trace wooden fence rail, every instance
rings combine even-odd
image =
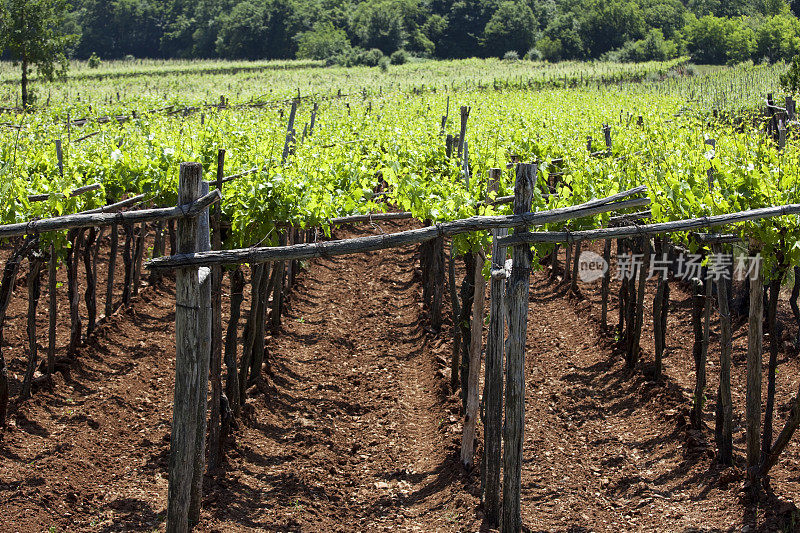
[[[116,224],[133,224],[183,218],[196,216],[213,204],[221,199],[221,195],[217,189],[191,203],[175,207],[148,209],[115,213],[102,211],[103,208],[82,213],[20,223],[0,225],[0,238],[5,238],[46,232],[81,228],[110,226]]]
[[[175,255],[153,259],[146,264],[149,269],[222,264],[256,263],[322,257],[371,251],[424,242],[440,237],[450,237],[458,234],[504,228],[540,225],[590,216],[607,212],[648,205],[651,201],[647,198],[623,199],[645,192],[646,188],[638,187],[609,197],[588,202],[574,206],[518,215],[496,216],[479,216],[391,234],[288,246],[249,248]]]

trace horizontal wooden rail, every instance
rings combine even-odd
[[[196,216],[209,206],[221,199],[221,194],[217,189],[191,204],[166,208],[159,208],[115,213],[105,212],[95,212],[67,215],[22,223],[0,225],[0,238],[5,238],[54,231],[78,228],[109,226],[115,223],[128,223],[132,224]]]
[[[649,198],[621,199],[646,191],[644,186],[606,198],[594,200],[580,205],[518,215],[496,216],[479,216],[391,234],[332,241],[275,247],[263,247],[183,254],[153,259],[145,265],[151,269],[250,263],[281,261],[358,253],[414,244],[459,234],[494,229],[546,224],[590,216],[606,212],[649,205]]]
[[[135,205],[144,201],[146,197],[146,194],[142,194],[108,205],[78,213],[79,215],[97,213],[113,213],[118,212],[127,207]]]
[[[413,218],[412,212],[395,212],[393,213],[375,213],[333,218],[329,220],[329,225],[338,225],[356,223],[378,221],[408,219]]]
[[[742,238],[740,236],[732,234],[715,234],[693,233],[692,238],[698,242],[705,244],[721,244],[742,242]]]
[[[100,183],[96,183],[77,188],[69,192],[66,196],[71,197],[75,197],[88,192],[94,191],[100,189],[101,185]],[[36,194],[28,196],[28,202],[38,202],[45,201],[51,197],[51,193],[44,193],[42,194]],[[60,193],[54,193],[57,194],[62,194]]]
[[[226,183],[242,177],[246,176],[250,174],[264,170],[269,167],[265,166],[260,167],[254,167],[252,168],[233,175],[227,176],[222,179],[222,183]]]
[[[770,207],[727,214],[644,225],[626,226],[615,228],[607,228],[569,232],[527,232],[504,237],[497,241],[503,246],[509,246],[532,243],[572,243],[587,240],[598,240],[657,234],[691,230],[737,223],[800,213],[800,204],[790,204],[783,206]]]

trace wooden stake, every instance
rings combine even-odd
[[[78,290],[78,258],[83,241],[84,231],[83,229],[69,231],[70,236],[69,238],[71,245],[68,251],[67,261],[68,275],[68,294],[71,330],[70,338],[67,351],[68,357],[74,357],[76,354],[81,341],[81,323],[79,311],[80,294]]]
[[[6,415],[9,396],[8,374],[4,356],[2,349],[3,345],[3,335],[7,309],[10,302],[20,263],[22,259],[27,253],[35,239],[28,239],[23,245],[12,253],[3,270],[2,281],[0,285],[0,427],[6,427]]]
[[[228,327],[226,334],[225,350],[226,378],[226,395],[235,417],[239,417],[241,413],[241,407],[239,388],[239,384],[237,368],[238,324],[240,319],[241,307],[243,299],[243,289],[245,285],[245,279],[242,270],[238,267],[230,272],[231,300],[231,310]]]
[[[57,281],[56,277],[57,271],[57,258],[54,245],[51,242],[49,252],[48,288],[49,306],[49,318],[48,341],[47,364],[47,375],[53,375],[55,368],[55,356],[57,335],[56,331],[57,311]]]
[[[95,242],[97,239],[97,228],[93,227],[89,229],[88,234],[83,251],[83,260],[86,277],[86,288],[84,294],[84,298],[87,311],[87,337],[93,333],[96,325],[96,278],[93,271],[92,258],[92,254],[95,248]]]
[[[723,465],[731,465],[733,460],[732,435],[732,416],[733,412],[731,390],[731,369],[732,335],[727,281],[719,278],[717,282],[718,296],[718,307],[720,318],[720,373],[717,397],[716,429],[715,433],[718,451],[716,460]],[[713,250],[715,254],[721,254],[721,245],[714,245]]]
[[[451,301],[451,309],[453,329],[453,339],[451,361],[451,379],[450,387],[451,393],[455,393],[459,385],[459,377],[461,342],[461,328],[459,323],[459,319],[461,312],[456,286],[455,273],[455,250],[452,240],[448,260],[448,285]]]
[[[193,458],[193,472],[191,497],[189,509],[189,522],[190,528],[199,523],[202,500],[203,477],[205,472],[205,459],[208,405],[208,388],[212,326],[211,293],[211,276],[209,267],[201,267],[198,272],[199,280],[198,329],[198,381],[196,393],[195,406],[196,413],[195,417],[196,427],[195,446]],[[210,225],[209,210],[207,209],[197,217],[197,251],[209,251],[211,247],[210,242]],[[201,180],[200,187],[201,196],[209,193],[209,183]]]
[[[493,231],[490,297],[490,319],[486,350],[484,398],[486,409],[484,429],[485,484],[484,505],[489,526],[499,526],[500,514],[500,476],[501,472],[503,372],[505,331],[505,296],[506,274],[505,267],[506,249],[497,245],[497,238],[508,233],[507,228]]]
[[[461,445],[461,462],[467,468],[471,468],[474,458],[474,445],[476,425],[478,413],[479,393],[479,380],[481,364],[483,322],[485,302],[485,280],[483,276],[483,267],[485,259],[483,254],[480,250],[474,254],[475,260],[473,284],[474,292],[472,311],[471,337],[469,353],[470,357],[465,417]]]
[[[105,316],[107,321],[110,318],[114,311],[113,304],[113,294],[115,273],[118,249],[119,229],[117,223],[112,226],[110,237],[110,251],[105,303]]]
[[[529,245],[518,245],[513,248],[513,266],[507,290],[508,310],[508,337],[506,343],[506,372],[504,446],[503,507],[501,525],[502,533],[518,533],[522,529],[521,510],[521,477],[523,437],[524,433],[525,395],[524,365],[531,264],[531,253]],[[518,164],[516,171],[514,215],[520,215],[529,212],[536,180],[537,168],[536,164]],[[515,233],[525,231],[518,228]]]
[[[651,247],[649,237],[645,236],[640,239],[643,256],[643,261],[638,273],[638,290],[636,290],[636,297],[633,334],[629,347],[629,354],[628,364],[629,368],[635,367],[640,351],[640,343],[644,311],[643,307],[647,276],[649,272],[651,255]]]
[[[31,395],[31,386],[38,358],[38,346],[36,336],[36,314],[40,293],[40,278],[42,262],[41,254],[35,251],[29,261],[30,267],[29,275],[27,280],[28,290],[27,330],[28,344],[28,362],[20,394],[20,400],[27,400]]]
[[[609,238],[604,241],[604,247],[603,258],[607,267],[601,282],[601,327],[603,332],[606,332],[608,328],[608,303],[610,274],[610,263],[611,241]]]
[[[212,306],[211,359],[210,376],[212,392],[209,440],[209,471],[214,472],[219,468],[222,454],[221,443],[221,402],[222,390],[221,373],[222,351],[222,268],[219,264],[212,267]],[[217,204],[213,209],[212,230],[212,250],[221,250],[221,205]],[[221,193],[223,185],[225,150],[219,149],[217,163],[216,187]]]
[[[746,449],[748,477],[754,491],[758,491],[758,478],[754,468],[758,466],[759,456],[761,412],[762,350],[763,294],[763,280],[759,267],[758,275],[750,278],[750,298],[747,359],[746,420]],[[759,261],[756,257],[750,261]]]
[[[693,357],[695,365],[695,384],[691,415],[692,427],[697,430],[702,430],[703,407],[705,400],[706,372],[706,355],[703,351],[703,322],[704,310],[708,304],[704,295],[704,283],[698,279],[692,279],[693,296],[692,305],[692,321],[694,336],[693,351]]]
[[[176,270],[176,372],[172,427],[170,443],[169,478],[166,531],[170,533],[184,533],[189,531],[189,510],[192,486],[197,429],[197,403],[201,360],[199,338],[200,299],[199,271],[198,267],[185,267]],[[197,163],[183,163],[180,168],[179,185],[179,204],[193,201],[200,196],[200,184],[202,177],[202,166]],[[186,218],[178,220],[177,250],[183,253],[191,253],[197,250],[198,236],[198,222],[196,218]]]

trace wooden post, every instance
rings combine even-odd
[[[273,264],[271,268],[276,269],[271,314],[271,331],[275,334],[279,331],[281,320],[281,316],[283,305],[283,292],[284,282],[285,264],[282,260]],[[285,245],[286,239],[285,234],[281,234],[279,241],[280,245]]]
[[[717,459],[720,464],[727,465],[732,465],[732,417],[731,374],[732,332],[729,306],[727,280],[721,278],[717,279],[718,298],[718,306],[720,318],[720,373],[717,397],[716,430],[715,432],[718,452]],[[721,246],[717,244],[712,248],[715,254],[721,254]]]
[[[261,291],[262,270],[268,265],[265,263],[251,264],[251,284],[250,307],[247,331],[240,363],[239,376],[239,383],[240,405],[244,406],[246,399],[246,393],[249,374],[252,362],[252,355],[254,351],[254,346],[256,342],[257,330],[256,324]]]
[[[166,532],[183,533],[189,531],[189,509],[193,476],[197,429],[197,402],[201,359],[199,337],[200,302],[199,267],[176,268],[176,370],[172,430],[170,446],[168,500]],[[179,180],[178,205],[189,203],[200,197],[200,187],[203,167],[197,163],[181,163]],[[194,218],[183,218],[178,220],[177,252],[182,253],[192,253],[197,251],[198,237],[198,220]]]
[[[49,320],[48,341],[47,364],[47,371],[48,375],[54,374],[55,364],[56,338],[57,304],[57,292],[56,294],[57,282],[56,276],[57,270],[57,257],[55,251],[55,246],[51,242],[49,252],[48,288],[49,306]]]
[[[158,221],[155,223],[154,242],[152,253],[152,257],[155,258],[162,257],[165,252],[164,227],[164,221]],[[151,286],[155,286],[161,280],[162,274],[157,269],[151,271],[149,277],[148,282]]]
[[[451,240],[450,250],[448,256],[448,285],[451,301],[451,309],[453,329],[453,338],[451,362],[451,377],[450,390],[452,394],[458,389],[459,381],[460,355],[461,345],[461,328],[459,323],[459,319],[461,312],[456,286],[455,273],[455,248]]]
[[[240,398],[237,365],[238,326],[243,298],[243,289],[245,285],[245,277],[240,267],[230,272],[231,302],[231,310],[228,327],[226,334],[225,350],[226,378],[226,395],[235,417],[240,417]]]
[[[507,290],[508,308],[508,337],[506,343],[506,371],[504,449],[503,504],[501,527],[503,533],[518,533],[522,527],[520,503],[521,497],[521,473],[525,407],[524,403],[525,393],[524,359],[527,328],[527,320],[531,263],[531,252],[528,244],[514,246],[512,255],[513,265]],[[514,214],[518,215],[529,212],[536,180],[537,168],[536,164],[518,164],[516,170]],[[525,228],[516,228],[514,234],[525,232]]]
[[[643,260],[638,272],[638,290],[634,285],[632,278],[630,291],[633,316],[631,334],[628,346],[628,355],[627,364],[629,368],[634,368],[638,360],[640,349],[640,342],[644,310],[643,311],[644,295],[646,288],[646,281],[649,273],[651,250],[650,241],[648,235],[641,238],[641,248],[643,255]],[[632,296],[635,295],[635,304]]]
[[[692,352],[695,365],[695,384],[691,415],[691,422],[694,429],[700,430],[702,426],[702,416],[706,379],[706,362],[703,350],[703,320],[704,310],[708,303],[705,298],[703,281],[695,278],[692,282],[692,322],[694,337]]]
[[[60,175],[63,179],[64,171],[63,154],[62,147],[62,143],[61,139],[55,140],[55,144],[57,159],[58,166]]]
[[[208,403],[208,388],[212,327],[211,290],[211,270],[207,267],[201,267],[198,272],[199,280],[198,339],[198,381],[195,404],[196,414],[196,429],[195,446],[193,460],[193,472],[192,487],[189,511],[189,523],[190,527],[199,523],[202,500],[202,490],[205,467],[205,458]],[[209,209],[205,209],[197,218],[197,250],[202,252],[211,250]],[[200,188],[201,196],[208,194],[210,189],[208,181],[201,181]]]
[[[84,232],[83,228],[69,231],[71,245],[68,251],[67,263],[68,273],[68,294],[71,330],[69,343],[67,351],[69,357],[74,357],[81,342],[81,323],[79,309],[80,295],[78,289],[78,255],[82,246]]]
[[[444,293],[444,237],[438,237],[432,241],[431,249],[432,281],[433,286],[431,308],[431,328],[438,333],[441,328],[442,322],[442,308]]]
[[[483,276],[484,255],[481,250],[474,254],[475,259],[474,278],[474,291],[470,346],[470,358],[465,416],[461,447],[461,462],[467,469],[473,465],[475,432],[478,413],[479,393],[479,381],[481,362],[483,322],[485,302],[485,280]]]
[[[140,287],[141,273],[144,251],[144,246],[147,234],[147,227],[145,223],[143,223],[139,226],[139,230],[135,238],[134,259],[132,267],[133,271],[132,280],[133,290],[132,292],[134,296],[138,295]]]
[[[84,245],[83,254],[84,269],[86,274],[86,288],[84,294],[84,298],[87,311],[87,337],[93,334],[96,324],[96,279],[93,272],[92,255],[95,248],[95,242],[97,239],[97,228],[93,227],[89,229],[87,238]]]
[[[132,251],[134,235],[134,229],[132,224],[128,222],[123,224],[125,232],[125,243],[123,248],[124,280],[122,298],[122,303],[125,307],[129,304],[131,295],[131,286],[133,274],[133,266]]]
[[[463,148],[463,153],[462,170],[466,187],[469,188],[470,178],[471,177],[470,173],[469,152],[468,144],[465,140],[462,144]]]
[[[608,301],[610,277],[610,262],[611,240],[607,238],[604,242],[603,258],[607,267],[601,282],[601,327],[603,332],[606,332],[608,328]]]
[[[457,153],[460,160],[464,150],[464,143],[466,138],[467,124],[468,119],[470,111],[470,107],[466,106],[461,106],[460,111],[460,120],[461,120],[459,137],[458,144],[458,149]]]
[[[757,492],[758,480],[755,468],[758,464],[759,458],[761,411],[762,357],[762,344],[763,296],[763,280],[760,270],[760,265],[757,265],[758,273],[750,279],[750,298],[747,359],[746,420],[746,450],[748,474],[748,479],[753,483],[753,490]],[[750,261],[761,261],[757,256]]]
[[[309,127],[308,131],[308,135],[311,136],[313,133],[314,128],[317,114],[318,110],[318,103],[315,102],[312,110]]]
[[[270,275],[270,263],[263,263],[261,271],[261,275],[260,290],[257,296],[258,300],[255,327],[255,334],[251,358],[250,381],[257,381],[261,376],[262,367],[264,363],[265,347],[265,327]],[[291,264],[291,260],[287,263]]]
[[[118,245],[119,229],[117,224],[113,224],[111,228],[110,241],[110,251],[108,272],[106,292],[105,303],[105,317],[107,321],[113,313],[113,293],[115,274]]]
[[[209,440],[209,471],[214,472],[220,466],[221,454],[221,400],[222,392],[221,373],[222,351],[222,318],[221,314],[222,300],[222,268],[219,264],[212,267],[212,321],[211,344],[211,360],[210,375],[212,392]],[[221,250],[221,205],[217,204],[214,208],[213,217],[212,249],[217,251]],[[217,162],[216,187],[221,193],[223,185],[225,150],[219,148]]]
[[[505,297],[506,273],[505,268],[506,248],[497,245],[497,239],[508,234],[507,228],[492,231],[493,237],[490,294],[490,320],[486,348],[484,397],[485,407],[484,440],[484,458],[485,482],[484,507],[489,525],[495,527],[499,525],[501,505],[500,494],[500,476],[501,472],[503,371],[505,330]]]
[[[786,270],[780,253],[779,256],[778,265],[773,267],[772,278],[768,284],[768,291],[769,295],[767,311],[767,326],[770,339],[769,348],[770,353],[767,371],[767,395],[763,421],[761,464],[766,462],[773,443],[773,420],[775,400],[777,364],[780,340],[777,322],[777,306],[783,278]]]
[[[31,386],[35,370],[38,357],[38,347],[36,335],[36,314],[40,293],[40,279],[42,260],[38,250],[34,250],[29,259],[30,269],[29,275],[27,280],[28,290],[27,332],[28,342],[28,362],[21,390],[20,397],[23,401],[31,396]]]
[[[612,142],[610,130],[610,126],[608,124],[604,124],[603,127],[604,136],[605,140],[606,148],[609,153],[609,155],[612,151]]]
[[[295,99],[292,103],[287,130],[284,147],[282,155],[282,165],[285,164],[287,158],[290,153],[292,145],[294,141],[294,124],[297,108],[298,103]]]
[[[6,427],[6,415],[9,396],[8,373],[4,355],[2,350],[3,344],[3,335],[7,309],[10,302],[20,263],[27,252],[31,241],[26,241],[21,247],[16,249],[11,255],[4,268],[0,285],[0,427]]]
[[[578,279],[578,270],[580,258],[582,243],[579,241],[575,243],[574,248],[572,262],[572,268],[570,290],[573,294],[578,294],[578,287],[577,283]]]

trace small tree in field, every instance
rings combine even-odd
[[[74,41],[74,36],[64,35],[60,28],[70,7],[66,0],[0,0],[0,49],[8,52],[15,65],[21,65],[21,87],[23,107],[28,107],[30,98],[28,88],[30,71],[35,66],[40,77],[49,81],[57,77],[65,76],[68,66],[65,49]]]

